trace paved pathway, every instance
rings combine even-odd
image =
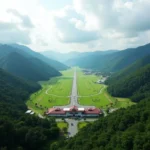
[[[78,131],[78,123],[80,122],[84,122],[85,120],[84,119],[78,120],[71,119],[68,118],[64,120],[68,123],[68,135],[69,137],[73,137],[75,134],[76,136],[76,134]],[[95,118],[87,118],[86,121],[91,122],[98,120]],[[56,119],[57,122],[62,122],[62,119]]]
[[[95,106],[87,106],[81,105],[78,103],[78,99],[77,84],[77,76],[76,69],[75,67],[74,73],[72,86],[72,90],[70,98],[70,104],[65,106],[55,106],[53,107],[66,108],[73,106],[74,105],[78,107],[86,108],[93,107],[95,108]],[[78,131],[78,125],[77,127],[79,120],[70,119],[66,119],[66,121],[68,124],[69,125],[68,128],[69,137],[71,137],[75,135]],[[91,120],[94,121],[95,121],[95,119]],[[58,119],[55,120],[58,121]]]

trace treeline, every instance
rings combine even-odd
[[[35,116],[30,116],[32,115],[25,114],[27,107],[24,102],[29,96],[31,93],[39,89],[40,87],[37,83],[33,83],[14,76],[8,73],[1,69],[0,70],[0,149],[3,150],[24,150],[22,149],[29,150],[38,150],[49,149],[51,142],[52,141],[58,138],[59,134],[59,130],[56,124],[54,119],[50,118],[48,119],[50,120],[45,119],[41,119]]]
[[[106,82],[109,84],[108,91],[112,96],[119,97],[129,97],[133,100],[132,101],[136,102],[140,101],[140,100],[150,96],[150,65],[146,65],[145,67],[142,67],[136,71],[132,73],[131,74],[117,80],[112,78]]]
[[[99,120],[93,123],[88,125],[81,130],[80,131],[76,136],[72,138],[67,141],[62,141],[51,145],[51,150],[149,150],[150,146],[150,108],[150,98],[141,101],[136,105],[132,106],[127,109],[121,109],[112,114],[108,115],[110,116],[100,118]]]

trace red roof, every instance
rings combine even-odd
[[[100,109],[96,108],[89,108],[85,109],[84,113],[87,114],[98,114],[102,113]]]
[[[46,114],[65,114],[66,112],[62,110],[64,109],[59,108],[52,108],[48,109],[48,110]]]
[[[74,105],[75,106],[70,107],[70,111],[78,111],[78,107]]]
[[[66,114],[66,110],[65,112],[62,108],[49,108],[46,114],[48,115],[49,114],[57,114],[55,115],[60,114]],[[96,108],[88,108],[83,111],[85,115],[86,114],[102,114],[102,111],[100,109]],[[74,105],[75,106],[70,107],[70,111],[68,112],[80,112],[78,109],[78,107]]]

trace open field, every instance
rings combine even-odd
[[[96,81],[101,79],[102,78],[101,76],[97,76],[92,74],[93,75],[84,75],[84,74],[80,68],[78,68],[77,71],[77,81],[78,93],[79,99],[78,97],[79,104],[84,105],[90,105],[95,106],[101,108],[106,108],[107,106],[120,107],[125,107],[129,106],[133,104],[129,99],[125,98],[116,98],[111,96],[107,91],[107,86],[103,84],[99,84],[95,83]],[[119,101],[120,100],[122,101]]]
[[[64,128],[68,128],[68,123],[64,122],[57,122],[57,125],[62,131]]]
[[[72,86],[74,68],[70,69],[62,72],[62,76],[58,77],[51,78],[50,80],[46,81],[39,81],[40,85],[41,83],[42,89],[37,92],[32,94],[29,99],[26,103],[28,105],[29,109],[31,109],[38,114],[39,113],[41,114],[49,108],[55,106],[65,105],[69,104]],[[105,109],[111,106],[117,108],[130,106],[134,104],[129,100],[131,99],[123,98],[116,98],[111,96],[107,91],[107,86],[103,84],[100,84],[94,83],[98,80],[102,78],[101,76],[97,76],[93,74],[89,75],[84,75],[84,74],[80,68],[77,68],[77,80],[78,100],[79,104],[81,105],[96,106],[96,107]]]
[[[84,122],[79,122],[78,125],[78,129],[81,129],[87,125],[91,123],[86,121]]]
[[[67,96],[70,96],[72,85],[73,73],[73,69],[70,69],[62,72],[62,76],[58,77],[51,78],[51,79],[47,81],[43,81],[39,82],[41,84],[42,88],[42,89],[37,92],[32,94],[27,102],[28,107],[37,112],[43,113],[47,108],[59,105],[65,105],[69,104],[70,99],[71,98]]]

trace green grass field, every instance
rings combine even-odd
[[[73,73],[73,69],[71,69],[61,72],[63,76],[51,78],[50,80],[46,81],[41,81],[39,82],[42,87],[42,89],[37,92],[32,94],[30,97],[30,98],[26,103],[30,109],[34,110],[36,112],[43,114],[44,111],[51,107],[55,106],[66,105],[69,103],[70,99],[68,96],[70,96],[72,85]]]
[[[121,100],[118,98],[113,97],[109,94],[108,94],[107,90],[107,86],[103,84],[100,84],[94,83],[98,80],[102,78],[101,76],[97,76],[92,74],[93,75],[84,75],[84,74],[80,68],[77,68],[77,80],[78,94],[80,97],[79,96],[78,100],[81,105],[90,105],[95,106],[99,108],[105,108],[109,106],[117,107],[125,107],[129,106],[133,104],[129,99],[125,98],[120,98]]]
[[[43,114],[48,108],[55,106],[65,105],[69,104],[70,98],[71,93],[74,68],[70,69],[62,72],[62,76],[58,77],[51,78],[50,80],[46,81],[39,81],[40,85],[41,83],[42,89],[37,92],[32,94],[29,99],[26,103],[30,109],[31,109],[37,113]],[[98,80],[102,78],[101,76],[97,76],[93,74],[91,75],[84,75],[81,69],[77,67],[77,80],[78,98],[79,104],[83,105],[94,106],[98,107],[99,108],[107,108],[111,106],[116,108],[125,107],[133,105],[133,103],[129,100],[131,99],[123,98],[116,98],[109,95],[107,91],[107,86],[103,84],[100,84],[94,83]]]
[[[62,130],[64,129],[62,128],[68,128],[68,123],[64,122],[57,122],[57,126]]]
[[[87,125],[91,123],[87,121],[83,122],[79,122],[78,124],[78,128],[79,130],[86,126]]]

